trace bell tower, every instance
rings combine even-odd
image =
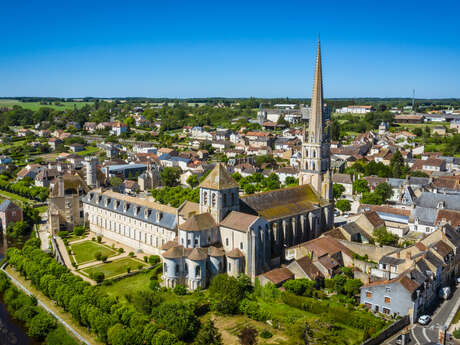
[[[323,92],[322,69],[320,39],[318,41],[313,90],[311,104],[311,112],[308,131],[304,128],[302,139],[302,156],[300,165],[299,184],[311,184],[314,189],[320,194],[322,198],[328,201],[333,201],[332,190],[332,184],[330,154],[330,142],[329,129],[324,126],[324,107]]]

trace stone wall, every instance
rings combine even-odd
[[[398,332],[410,323],[409,316],[408,317],[407,315],[396,321],[380,333],[374,338],[371,338],[362,343],[362,345],[377,345],[383,343],[384,341]]]

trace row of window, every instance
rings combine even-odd
[[[235,200],[236,198],[235,193],[231,193],[229,199],[226,193],[225,195],[225,192],[222,196],[222,206],[225,207],[235,205]],[[214,192],[209,194],[211,194],[211,205],[212,207],[216,207],[217,203],[217,193]],[[208,192],[204,190],[203,195],[203,205],[207,205],[209,204],[208,197]]]

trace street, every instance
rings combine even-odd
[[[460,304],[460,290],[458,287],[454,292],[451,298],[445,301],[436,309],[432,315],[432,320],[428,325],[424,326],[417,323],[411,326],[411,339],[410,344],[426,345],[427,344],[434,344],[438,343],[439,335],[439,329],[445,327],[446,329],[451,322]],[[400,332],[386,341],[385,344],[396,344],[395,339],[402,332]],[[446,342],[446,344],[452,343],[454,342]]]

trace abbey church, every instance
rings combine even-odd
[[[330,164],[330,141],[323,117],[323,93],[320,43],[318,44],[309,129],[303,134],[301,167],[298,186],[248,195],[240,196],[238,184],[227,171],[223,164],[218,163],[199,186],[200,192],[200,203],[186,201],[178,208],[161,205],[155,202],[99,189],[91,190],[83,200],[85,216],[90,225],[91,231],[148,253],[161,255],[163,262],[163,281],[167,288],[182,284],[193,290],[206,287],[213,276],[219,273],[225,273],[234,276],[244,273],[253,278],[280,265],[286,248],[315,238],[333,227],[333,206]]]

